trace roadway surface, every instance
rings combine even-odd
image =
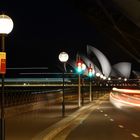
[[[117,108],[113,105],[110,103],[108,95],[107,97],[103,98],[101,102],[90,109],[89,115],[85,114],[84,114],[78,119],[74,121],[73,122],[70,126],[65,129],[54,138],[54,140],[102,140],[135,140],[140,139],[140,108],[131,108],[125,107]]]

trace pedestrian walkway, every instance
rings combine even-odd
[[[45,106],[41,107],[41,109],[25,113],[11,117],[6,118],[5,126],[7,127],[5,129],[6,133],[6,140],[30,140],[36,135],[41,132],[45,129],[49,127],[55,123],[63,119],[62,117],[61,104],[54,104],[56,105]],[[77,108],[76,102],[72,102],[74,103],[67,103],[66,108],[66,116],[78,109]]]
[[[5,127],[6,127],[5,132],[6,140],[44,140],[53,139],[53,138],[55,135],[66,127],[76,118],[82,113],[80,112],[84,112],[89,108],[95,104],[96,100],[89,104],[89,99],[85,99],[84,102],[84,106],[80,108],[78,108],[78,104],[77,100],[67,101],[65,103],[65,117],[62,117],[62,107],[61,103],[60,103],[53,105],[48,105],[41,107],[41,109],[25,113],[17,115],[13,117],[10,117],[6,118]]]
[[[100,100],[95,100],[89,104],[87,104],[74,112],[69,115],[63,119],[53,125],[49,127],[39,134],[35,136],[32,140],[60,140],[61,138],[57,138],[57,134],[58,134],[65,129],[65,128],[70,127],[71,123],[75,122],[76,124],[77,122],[77,125],[82,121],[90,114],[91,110],[95,109],[100,104],[104,98],[108,97],[109,96],[104,96],[99,99]],[[63,140],[64,138],[64,137],[62,138]]]

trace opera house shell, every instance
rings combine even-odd
[[[101,51],[94,47],[90,45],[87,45],[87,56],[83,54],[78,54],[87,67],[91,64],[92,68],[93,67],[95,71],[95,73],[99,73],[103,75],[107,78],[109,77],[118,78],[118,77],[129,78],[131,73],[131,63],[129,62],[118,62],[117,64],[113,65],[111,65],[111,64],[107,58]],[[70,65],[74,68],[76,67],[76,63],[75,61],[71,61]],[[88,74],[87,69],[85,72],[86,76]],[[94,60],[95,56],[97,61],[95,63]],[[94,58],[91,57],[91,53],[93,57],[94,55]]]

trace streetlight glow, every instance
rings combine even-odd
[[[108,78],[109,82],[111,79],[109,76]]]
[[[59,60],[62,62],[67,62],[67,61],[69,58],[68,54],[65,52],[61,52],[59,55]]]
[[[100,73],[96,73],[96,76],[99,77],[100,75]]]
[[[127,78],[124,78],[124,81],[127,81]]]
[[[83,71],[86,70],[86,66],[83,62],[82,64],[82,69]]]
[[[12,30],[14,25],[12,19],[8,16],[4,14],[3,14],[1,15],[0,16],[0,34],[9,34]]]

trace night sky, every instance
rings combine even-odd
[[[11,2],[6,0],[1,4],[1,9],[4,13],[8,15],[13,19],[14,25],[13,31],[6,37],[6,41],[5,46],[6,44],[7,60],[7,67],[47,67],[51,70],[57,67],[59,63],[58,56],[61,51],[66,51],[69,55],[70,59],[75,59],[76,54],[78,51],[82,52],[86,52],[86,44],[94,45],[106,55],[109,59],[112,64],[116,63],[123,60],[128,61],[132,59],[130,58],[124,57],[123,52],[114,46],[110,47],[105,40],[96,29],[93,23],[87,19],[84,15],[81,14],[79,10],[75,8],[73,4],[69,1],[61,0],[41,1],[31,1],[33,0],[27,1],[28,0],[20,1],[16,0]],[[117,52],[119,55],[118,57]]]
[[[3,11],[13,19],[14,23],[14,28],[11,34],[8,35],[6,39],[6,46],[8,67],[24,67],[22,66],[29,67],[36,66],[49,67],[49,65],[54,65],[58,60],[58,54],[62,51],[66,51],[72,58],[76,53],[76,52],[84,47],[89,40],[94,40],[94,34],[95,30],[74,8],[68,2],[60,1],[52,1],[41,3],[33,1],[33,3],[26,1],[22,2],[17,1],[9,4],[9,2],[4,2],[3,7]],[[89,34],[92,36],[89,38]]]

